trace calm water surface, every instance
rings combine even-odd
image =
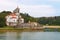
[[[0,33],[0,40],[60,40],[60,32],[3,32],[5,33]]]

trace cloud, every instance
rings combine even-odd
[[[27,5],[19,4],[17,0],[0,0],[0,11],[3,10],[10,10],[11,11],[15,9],[18,4],[21,10],[19,11],[22,12],[26,13],[24,12],[29,13],[29,15],[33,16],[34,17],[48,16],[53,16],[55,13],[55,8],[54,10],[53,6],[49,5]]]
[[[60,0],[49,0],[47,1],[56,2],[60,2]]]
[[[0,0],[0,11],[6,10],[10,10],[11,11],[13,9],[15,9],[13,8],[17,6],[17,4],[16,0],[12,1],[13,0]]]
[[[26,12],[30,14],[30,15],[35,17],[48,16],[53,16],[55,13],[55,8],[54,10],[53,6],[49,5],[28,5],[30,6],[26,5],[22,5],[24,6],[20,6],[21,10],[21,12]]]
[[[0,0],[0,4],[3,5],[11,5],[17,3],[15,1],[7,0]]]

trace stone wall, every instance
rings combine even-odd
[[[24,23],[17,25],[16,28],[32,28],[37,27],[41,27],[43,26],[39,24],[37,25],[30,23]]]

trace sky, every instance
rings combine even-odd
[[[0,11],[4,11],[4,10],[8,11],[12,11],[18,6],[20,8],[20,12],[24,13],[28,13],[30,16],[37,17],[45,17],[56,16],[60,16],[60,0],[0,0]]]

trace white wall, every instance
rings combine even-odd
[[[17,22],[18,18],[18,16],[15,17],[17,18],[12,18],[12,16],[7,16],[7,17],[6,21],[9,22]]]

